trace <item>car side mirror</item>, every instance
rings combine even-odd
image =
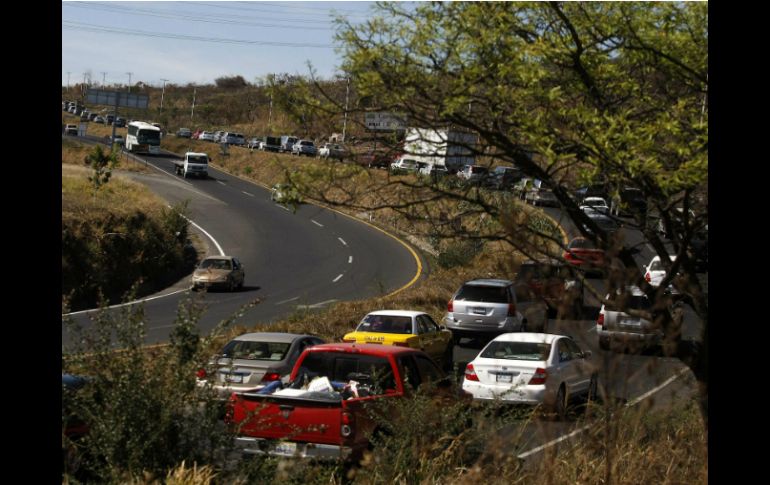
[[[447,327],[444,325],[439,325],[440,330],[447,330]]]
[[[586,350],[582,352],[582,357],[585,359],[590,358],[592,355],[592,351],[588,350]]]

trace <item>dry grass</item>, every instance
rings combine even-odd
[[[166,205],[165,201],[152,193],[144,186],[120,175],[116,175],[94,195],[93,187],[87,177],[93,172],[86,167],[67,164],[62,164],[62,223],[74,222],[80,219],[91,219],[103,217],[109,214],[118,216],[131,214],[140,211],[149,214],[158,214]]]

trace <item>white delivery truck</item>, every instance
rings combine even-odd
[[[419,128],[410,128],[406,131],[404,143],[404,152],[417,162],[423,162],[431,166],[443,167],[452,173],[456,172],[464,166],[475,164],[475,157],[473,153],[477,143],[478,138],[477,134],[449,129]]]
[[[208,178],[208,164],[210,159],[206,153],[190,152],[186,152],[183,160],[174,160],[174,163],[177,175],[181,175],[185,178],[191,175],[193,175],[204,178]]]

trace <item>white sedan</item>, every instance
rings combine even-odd
[[[661,260],[660,256],[655,256],[645,268],[645,279],[650,285],[658,287],[666,275],[666,270]],[[668,255],[672,263],[676,260],[676,255]]]
[[[466,366],[462,388],[479,400],[500,400],[505,402],[541,406],[563,418],[566,414],[569,402],[574,396],[583,395],[590,400],[596,397],[598,382],[598,369],[588,360],[592,352],[582,350],[570,337],[543,333],[507,333],[499,336],[487,344],[476,358]]]

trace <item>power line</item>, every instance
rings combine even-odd
[[[250,40],[195,36],[167,33],[145,31],[96,26],[72,21],[62,20],[62,28],[68,30],[76,30],[100,33],[107,33],[145,37],[167,38],[171,39],[188,40],[216,43],[252,45],[263,45],[283,47],[322,48],[333,48],[335,45],[327,44],[302,43]]]
[[[205,14],[205,17],[153,10],[127,7],[119,7],[110,5],[98,4],[76,4],[76,2],[66,2],[62,5],[80,8],[113,12],[119,12],[123,14],[161,18],[165,18],[175,20],[184,20],[196,22],[232,25],[241,25],[268,28],[280,28],[284,29],[295,28],[305,30],[333,30],[328,26],[321,26],[319,27],[290,25],[298,23],[318,23],[317,19],[310,20],[290,19],[279,19],[273,18],[267,19],[273,21],[284,21],[292,24],[285,25],[255,22],[244,20],[252,17],[245,17],[242,15],[226,16]]]

